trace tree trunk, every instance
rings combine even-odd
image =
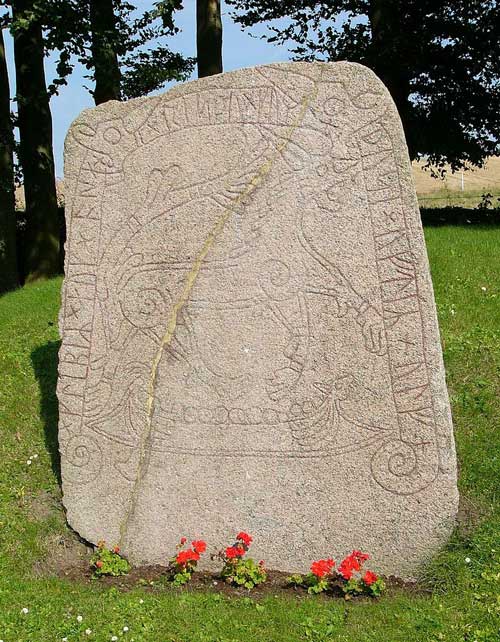
[[[13,163],[13,129],[10,114],[10,91],[3,36],[3,32],[0,27],[0,294],[17,287],[18,281],[16,250],[16,225]]]
[[[121,100],[120,81],[121,77],[116,48],[117,35],[116,30],[116,20],[113,5],[113,0],[90,0],[90,12],[92,35],[92,42],[91,46],[95,81],[94,100],[96,105],[112,100]]]
[[[403,26],[401,21],[400,0],[370,0],[369,19],[372,33],[371,44],[368,57],[369,65],[386,85],[397,107],[402,121],[411,155],[413,156],[412,141],[416,132],[411,132],[411,125],[409,121],[409,112],[410,80],[404,55],[400,48],[405,36],[401,32]]]
[[[197,54],[198,76],[199,78],[217,74],[223,72],[222,55],[222,26],[220,6],[220,0],[197,0]]]
[[[59,245],[59,227],[52,140],[52,121],[44,71],[44,49],[41,25],[35,20],[28,18],[33,8],[33,0],[14,0],[12,4],[14,20],[19,18],[30,19],[26,25],[14,25],[14,47],[17,89],[18,121],[20,137],[20,159],[24,177],[27,226],[25,266],[27,281],[54,276],[60,272]]]

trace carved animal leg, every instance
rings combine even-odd
[[[309,353],[309,327],[307,310],[305,300],[301,295],[283,302],[269,301],[269,308],[277,319],[286,327],[290,334],[290,338],[283,352],[288,363],[285,367],[275,370],[272,377],[266,379],[266,390],[269,397],[275,401],[288,397],[298,383],[306,365]]]

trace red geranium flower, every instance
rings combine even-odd
[[[239,532],[237,536],[236,537],[237,540],[239,540],[243,541],[246,546],[249,547],[251,543],[253,538],[251,536],[244,532]]]
[[[195,552],[199,554],[205,553],[206,549],[206,545],[205,541],[201,540],[194,540],[196,541],[192,541],[192,546]]]
[[[368,586],[372,585],[372,584],[378,580],[378,577],[374,572],[370,571],[366,571],[366,572],[362,578],[364,583]]]
[[[352,577],[353,572],[351,567],[346,560],[343,560],[339,566],[338,569],[338,573],[346,580],[350,580]]]
[[[176,559],[176,563],[180,566],[182,566],[186,564],[189,560],[189,552],[187,551],[181,551],[177,554]]]
[[[357,557],[352,554],[344,559],[341,563],[338,568],[338,572],[344,579],[349,580],[351,579],[354,571],[359,571],[361,567],[360,563],[357,558]]]
[[[191,549],[179,552],[176,557],[176,563],[181,566],[185,565],[190,561],[195,561],[197,562],[200,558],[200,554],[195,551]]]
[[[352,556],[358,560],[359,564],[362,564],[370,558],[369,554],[363,553],[360,551],[355,550],[352,552]]]
[[[311,571],[316,577],[320,578],[324,576],[326,572],[325,568],[324,567],[321,562],[322,561],[316,561],[311,564]]]
[[[119,554],[120,550],[120,547],[119,546],[115,546],[113,549],[113,553],[118,554]]]
[[[311,571],[316,577],[321,578],[330,573],[333,568],[335,564],[333,559],[330,558],[325,560],[319,560],[312,563],[311,567]]]
[[[180,542],[181,545],[184,545],[186,543],[187,539],[186,537],[181,537]]]
[[[231,546],[226,548],[225,554],[228,559],[234,559],[240,557],[241,557],[245,554],[245,550],[241,547],[237,546]]]
[[[102,568],[103,564],[104,563],[100,560],[98,560],[95,565],[96,565],[97,568]]]

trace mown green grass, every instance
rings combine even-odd
[[[270,597],[258,602],[251,598],[224,598],[217,594],[160,589],[151,593],[140,587],[126,593],[97,583],[90,586],[52,577],[36,576],[32,567],[47,557],[47,542],[69,534],[60,508],[43,513],[34,509],[41,494],[59,497],[55,391],[60,279],[33,285],[0,298],[0,640],[7,642],[48,642],[62,639],[108,641],[115,635],[121,640],[156,642],[292,642],[296,641],[403,642],[492,642],[500,640],[500,421],[500,301],[499,286],[500,228],[450,227],[427,228],[426,235],[441,328],[460,467],[460,488],[467,514],[446,549],[424,570],[421,593],[394,588],[382,600],[346,603],[339,599]]]

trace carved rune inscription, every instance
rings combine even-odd
[[[222,544],[237,528],[251,529],[267,563],[292,570],[303,568],[315,554],[340,554],[352,546],[370,548],[381,570],[406,576],[447,537],[456,509],[455,453],[429,272],[401,124],[387,91],[371,72],[357,64],[291,64],[248,69],[182,85],[161,96],[122,104],[114,103],[83,113],[68,133],[66,160],[68,242],[61,322],[62,342],[58,387],[64,496],[70,522],[86,539],[119,541],[133,560],[164,562],[179,534],[188,532]],[[286,534],[291,553],[278,546]]]

